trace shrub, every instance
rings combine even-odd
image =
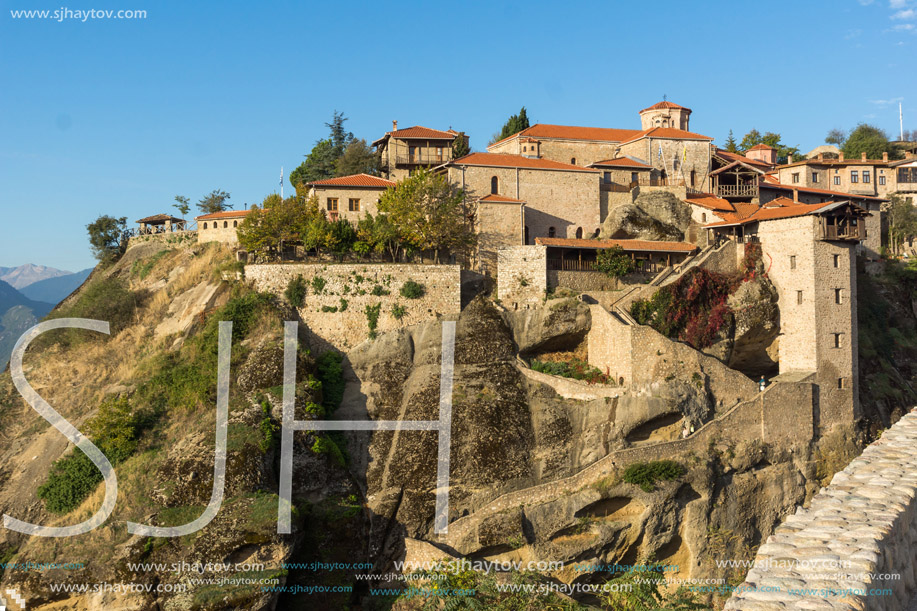
[[[316,294],[321,294],[326,286],[326,281],[323,277],[319,276],[314,276],[311,282],[311,286]]]
[[[407,280],[400,289],[400,295],[405,298],[412,299],[417,299],[421,297],[425,294],[425,286],[412,280]]]
[[[378,319],[381,311],[381,302],[374,305],[367,305],[365,308],[365,314],[367,319],[369,331],[370,331],[369,336],[372,340],[377,336],[376,331],[378,323]]]
[[[284,294],[287,300],[293,307],[300,308],[303,306],[307,290],[307,285],[303,276],[299,274],[289,282]]]
[[[343,452],[335,441],[328,436],[318,436],[311,449],[316,454],[328,454],[341,466],[346,466],[347,462],[344,452]]]
[[[322,404],[328,414],[333,413],[341,404],[343,397],[345,385],[342,365],[343,355],[337,351],[329,350],[318,357],[316,362],[318,378],[321,382],[322,392]]]
[[[626,254],[620,246],[612,246],[614,247],[598,250],[596,258],[596,270],[603,273],[612,278],[620,278],[634,270],[634,263],[630,257]]]
[[[135,292],[128,289],[124,282],[114,277],[109,277],[91,283],[71,307],[57,311],[52,317],[57,318],[69,317],[95,319],[109,322],[111,337],[131,324],[135,313],[145,300],[148,294],[146,291]],[[58,338],[64,345],[75,345],[81,342],[104,336],[100,334],[76,329],[66,329]]]
[[[395,304],[392,309],[392,313],[393,317],[397,320],[401,320],[406,314],[406,307],[398,304]]]
[[[376,284],[371,291],[370,295],[377,296],[385,296],[390,294],[390,291],[386,290],[380,284]]]
[[[338,307],[336,306],[325,305],[321,307],[321,311],[324,312],[329,313],[333,313],[338,311]]]
[[[114,466],[131,457],[136,449],[139,435],[143,427],[151,425],[151,418],[145,414],[133,412],[126,396],[106,400],[100,405],[98,414],[86,425],[92,440]],[[37,495],[44,500],[48,511],[61,514],[67,513],[77,508],[83,500],[91,494],[103,479],[102,475],[86,454],[77,447],[73,452],[55,462],[45,482],[38,488]]]
[[[271,417],[270,403],[265,398],[261,398],[260,403],[262,414],[262,419],[259,424],[259,429],[261,433],[261,438],[259,441],[259,447],[262,452],[266,453],[273,447],[274,441],[274,434],[279,428],[273,421]]]
[[[566,362],[545,362],[536,359],[532,361],[531,369],[543,373],[585,381],[591,384],[614,384],[613,380],[603,373],[597,368],[583,361],[576,359]]]
[[[652,461],[648,463],[637,462],[628,466],[623,475],[623,479],[625,482],[637,485],[645,492],[651,492],[655,490],[655,482],[659,480],[672,480],[676,479],[684,474],[684,468],[676,462],[671,460],[663,460],[659,461]]]
[[[340,298],[340,300],[338,309],[341,313],[342,312],[346,311],[349,305],[349,303],[346,299],[342,298]]]

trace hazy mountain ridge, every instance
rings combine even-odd
[[[76,273],[53,277],[40,280],[20,289],[19,292],[31,300],[53,304],[57,304],[82,285],[94,268],[88,268]]]
[[[5,281],[0,281],[0,371],[4,371],[8,363],[13,346],[24,331],[35,324],[52,310],[54,304],[29,299]]]
[[[71,275],[73,272],[30,263],[16,267],[0,267],[0,280],[8,284],[17,290],[39,281],[62,276]]]

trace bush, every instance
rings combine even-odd
[[[412,299],[417,299],[421,297],[425,294],[425,286],[412,280],[407,280],[400,289],[400,295],[405,298]]]
[[[393,317],[397,320],[401,320],[406,314],[406,307],[398,304],[395,304],[392,309],[392,313]]]
[[[304,305],[307,288],[307,284],[302,274],[298,275],[289,282],[284,294],[287,300],[293,307],[300,308]]]
[[[316,294],[321,294],[326,286],[326,281],[323,277],[319,276],[314,276],[311,282],[311,286]]]
[[[125,396],[106,400],[100,405],[98,413],[87,425],[89,436],[114,466],[119,464],[131,456],[136,449],[139,436],[143,428],[152,424],[152,415],[133,412],[129,401]],[[86,454],[78,448],[71,454],[60,459],[54,463],[46,481],[37,490],[38,497],[44,500],[49,511],[61,514],[67,513],[77,508],[83,500],[91,494],[103,479],[102,475]]]
[[[261,433],[261,438],[259,441],[259,447],[262,452],[266,453],[273,447],[274,441],[274,434],[280,428],[272,421],[271,414],[270,404],[267,399],[262,397],[260,403],[262,414],[262,419],[259,424],[259,429]]]
[[[378,323],[378,319],[381,311],[381,302],[374,305],[367,305],[364,310],[367,319],[369,331],[370,331],[369,336],[373,340],[376,336],[376,331]]]
[[[585,381],[591,384],[613,384],[614,382],[597,368],[583,361],[576,359],[566,362],[546,362],[535,359],[530,366],[532,370],[543,373]]]
[[[371,291],[370,295],[377,296],[385,296],[390,294],[390,291],[386,290],[380,284],[376,284]]]
[[[654,461],[647,463],[637,462],[628,466],[624,473],[623,478],[625,482],[637,485],[645,492],[651,492],[655,490],[655,482],[659,480],[672,480],[676,479],[684,474],[684,468],[676,462],[671,460],[664,460],[660,461]]]
[[[340,298],[340,300],[338,309],[341,313],[342,312],[346,311],[349,305],[349,303],[346,299],[342,298]]]
[[[135,292],[128,289],[124,282],[113,277],[93,281],[70,307],[58,310],[49,318],[85,318],[106,321],[110,324],[110,336],[114,336],[132,323],[135,312],[141,306],[148,296],[146,291]],[[103,338],[103,334],[77,329],[66,329],[43,337],[55,337],[64,345],[74,345],[97,338]]]
[[[345,385],[342,365],[343,355],[337,351],[329,350],[318,357],[316,362],[318,378],[321,382],[322,392],[322,404],[328,414],[333,413],[341,404],[343,397]]]

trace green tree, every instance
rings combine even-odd
[[[758,130],[753,129],[745,135],[738,148],[744,152],[759,144],[764,144],[777,150],[777,157],[778,163],[785,163],[787,159],[790,155],[795,156],[799,156],[799,148],[787,146],[781,142],[781,134],[773,132],[767,132],[762,135]]]
[[[440,250],[446,249],[457,255],[468,255],[475,242],[476,236],[464,213],[464,193],[449,182],[445,176],[421,169],[382,194],[377,205],[378,210],[386,215],[399,234],[402,244],[417,250],[433,250],[435,262],[439,262]]]
[[[360,241],[367,244],[374,251],[378,253],[388,252],[393,261],[398,261],[402,247],[400,234],[387,215],[378,213],[375,217],[368,213],[359,220],[357,227],[357,233]]]
[[[357,240],[357,234],[352,224],[347,219],[338,219],[329,223],[328,231],[325,235],[325,244],[326,248],[343,259],[344,256],[351,251],[354,244]]]
[[[729,134],[726,140],[725,145],[725,150],[733,153],[738,152],[738,146],[732,130],[730,128]]]
[[[221,212],[227,210],[230,206],[226,203],[230,198],[230,193],[221,190],[215,189],[199,201],[197,205],[198,209],[204,214],[209,214]]]
[[[464,132],[459,132],[452,144],[452,158],[457,159],[470,153],[469,139]]]
[[[378,175],[380,168],[380,159],[378,153],[371,148],[364,139],[353,139],[344,150],[342,154],[335,162],[335,172],[336,176],[347,176],[362,173],[372,175]]]
[[[620,278],[634,270],[634,265],[632,260],[624,251],[621,247],[616,245],[609,248],[601,249],[597,251],[596,270],[601,272],[618,281]]]
[[[282,253],[285,245],[301,242],[303,233],[309,221],[309,212],[317,209],[317,201],[314,207],[301,204],[296,196],[281,199],[278,194],[271,194],[265,198],[260,206],[254,204],[237,231],[240,244],[251,253],[272,258]]]
[[[289,178],[294,187],[303,184],[335,177],[335,167],[338,157],[335,152],[334,145],[330,139],[324,139],[317,142],[301,164],[291,172]]]
[[[903,242],[917,235],[917,209],[903,198],[896,195],[891,198],[888,215],[889,222],[888,235],[889,245],[893,254],[898,255],[901,251],[901,246]]]
[[[190,211],[190,201],[187,197],[180,195],[176,195],[174,199],[176,203],[172,205],[178,210],[183,220]]]
[[[125,234],[127,218],[123,217],[117,218],[106,215],[98,217],[95,221],[87,225],[91,250],[95,258],[103,265],[116,261],[123,253],[127,245],[127,238]]]
[[[859,124],[850,134],[844,143],[842,150],[848,159],[857,159],[865,152],[868,159],[881,159],[883,153],[888,153],[890,159],[897,159],[903,156],[896,146],[891,144],[886,133],[880,128],[867,124]]]
[[[847,137],[847,133],[843,130],[835,128],[830,130],[826,136],[824,141],[828,144],[832,144],[838,146],[839,148],[843,147]]]
[[[346,131],[344,127],[344,122],[348,120],[343,113],[334,110],[332,122],[324,124],[330,129],[329,141],[330,140],[337,159],[343,155],[346,148],[354,139],[354,135],[350,132]]]
[[[503,126],[499,134],[496,135],[491,143],[507,138],[531,126],[530,124],[525,107],[523,106],[518,114],[512,115]]]

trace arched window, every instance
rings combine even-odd
[[[238,221],[234,220],[233,223],[233,227],[237,227],[238,225]]]
[[[497,176],[493,176],[491,179],[491,194],[497,194],[498,192],[499,183],[498,178]]]
[[[205,221],[203,224],[203,229],[207,230],[207,224]]]
[[[576,158],[575,157],[570,159],[570,165],[576,165]]]
[[[228,221],[224,221],[223,226],[223,228],[228,228]]]
[[[578,227],[576,231],[576,238],[578,239],[582,239],[583,235],[583,231],[581,227]]]
[[[702,222],[706,222],[707,221],[707,217],[706,213],[702,213]]]
[[[555,227],[551,226],[548,230],[548,237],[552,238],[556,237],[556,231]]]
[[[527,147],[525,146],[523,146],[522,150],[524,151],[522,152],[527,152]]]

